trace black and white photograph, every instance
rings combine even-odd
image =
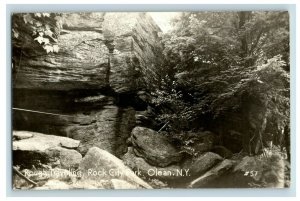
[[[11,133],[12,155],[12,186],[14,191],[27,190],[127,189],[181,189],[226,188],[290,188],[291,179],[290,100],[290,16],[287,10],[265,10],[215,11],[150,12],[14,12],[11,16],[11,101],[12,129]]]

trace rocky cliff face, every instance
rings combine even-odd
[[[50,54],[32,53],[30,57],[22,56],[19,66],[13,76],[13,108],[13,122],[15,130],[26,130],[56,135],[66,136],[82,141],[78,149],[81,153],[85,154],[89,148],[95,146],[106,150],[117,156],[124,154],[127,150],[126,141],[135,125],[135,110],[130,106],[134,104],[133,99],[144,86],[143,74],[161,60],[162,50],[160,39],[157,34],[160,30],[151,17],[144,13],[64,13],[63,18],[63,28],[60,34],[58,44],[60,48],[59,52]]]
[[[50,90],[95,89],[101,89],[110,85],[114,91],[119,92],[134,90],[137,85],[138,75],[143,74],[147,68],[151,68],[156,62],[159,62],[162,49],[159,38],[157,34],[160,30],[151,17],[144,13],[67,13],[63,15],[63,29],[60,34],[58,44],[61,50],[56,54],[40,54],[29,57],[22,57],[17,72],[15,73],[13,83],[15,88],[20,88]]]

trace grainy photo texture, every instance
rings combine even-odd
[[[53,190],[58,189],[128,189],[195,188],[284,188],[290,186],[290,88],[289,13],[284,11],[259,11],[211,12],[125,12],[15,13],[11,16],[12,24],[12,123],[13,189]]]

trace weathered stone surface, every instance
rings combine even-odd
[[[149,15],[144,13],[84,13],[63,13],[63,29],[59,37],[58,45],[60,49],[58,53],[33,55],[30,57],[23,56],[15,73],[13,81],[14,88],[66,90],[77,89],[101,89],[110,86],[117,92],[123,92],[135,90],[137,86],[137,79],[133,79],[138,72],[144,73],[153,65],[153,61],[159,62],[161,57],[162,48],[157,34],[160,30]],[[34,49],[36,44],[32,44],[32,49]]]
[[[83,30],[90,31],[100,31],[102,27],[102,21],[103,23],[105,13],[101,12],[84,13],[80,12],[82,13],[64,13],[63,24],[63,28],[66,30],[70,30],[85,31]]]
[[[120,156],[126,153],[127,151],[128,145],[126,142],[126,140],[130,138],[131,132],[135,125],[135,111],[132,107],[128,107],[130,108],[122,109],[122,113],[119,116],[117,120],[116,134],[116,138],[117,140],[115,141],[117,149],[116,148],[115,154],[118,156]]]
[[[120,179],[128,182],[134,185],[138,185],[144,188],[151,188],[151,186],[149,185],[135,174],[129,167],[125,166],[123,162],[115,156],[104,150],[100,149],[96,147],[91,147],[81,162],[79,166],[79,170],[83,172],[82,179],[98,180],[103,179]]]
[[[134,126],[135,122],[134,116],[135,112],[132,108],[128,108],[124,109],[116,106],[105,106],[103,110],[91,112],[89,117],[96,120],[93,123],[85,125],[72,124],[65,127],[65,131],[69,137],[82,141],[78,150],[85,155],[88,149],[95,146],[104,149],[117,156],[124,154],[127,150],[126,140],[130,135],[131,130]]]
[[[233,172],[242,171],[240,172],[250,171],[252,165],[252,167],[257,167],[259,162],[255,157],[247,156],[245,156],[234,168]]]
[[[172,163],[179,162],[182,157],[178,150],[168,141],[167,137],[164,136],[151,129],[142,127],[135,127],[132,132],[131,140],[133,145],[135,154],[145,159],[149,164],[154,165],[160,167],[165,167]]]
[[[16,151],[18,150],[23,151],[32,151],[43,152],[50,148],[53,148],[61,145],[62,144],[67,145],[69,149],[70,148],[76,148],[80,145],[80,141],[72,139],[65,137],[56,136],[48,135],[26,131],[12,131],[18,135],[22,134],[20,133],[27,134],[31,134],[34,136],[33,137],[17,141],[13,141],[13,150]]]
[[[149,15],[144,13],[63,13],[63,29],[58,39],[59,53],[48,53],[44,52],[28,57],[24,54],[17,66],[13,76],[14,100],[13,107],[34,111],[14,110],[14,129],[21,130],[27,130],[54,135],[67,136],[81,141],[79,149],[80,153],[85,154],[90,147],[97,146],[119,156],[128,151],[126,142],[135,123],[133,108],[121,108],[114,105],[119,101],[120,93],[132,92],[132,95],[144,85],[139,77],[153,67],[155,62],[159,62],[162,57],[162,47],[160,43],[160,38],[156,35],[160,30]],[[69,148],[68,143],[64,142],[59,146]],[[139,93],[142,100],[146,93]],[[146,107],[143,102],[142,107]]]
[[[261,185],[259,186],[263,187],[276,188],[280,188],[284,187],[284,160],[281,156],[276,154],[272,154],[271,156],[266,156],[261,158],[255,157],[246,156],[234,167],[233,172],[234,176],[238,178],[239,177],[243,176],[244,184],[249,186],[249,183]]]
[[[77,139],[81,141],[81,144],[78,150],[82,153],[86,153],[89,148],[95,146],[106,150],[114,154],[115,146],[114,148],[115,135],[115,131],[116,121],[119,110],[119,108],[115,106],[111,106],[113,107],[102,109],[104,110],[94,112],[90,114],[90,118],[98,119],[96,122],[88,125],[81,125],[75,124],[66,126],[66,131],[67,135],[74,139]]]
[[[162,50],[160,40],[156,34],[161,31],[149,15],[145,13],[106,13],[104,18],[103,29],[103,33],[110,36],[105,38],[113,39],[115,47],[114,55],[111,60],[110,86],[118,92],[124,92],[132,90],[132,88],[141,87],[136,85],[143,84],[144,83],[140,83],[135,74],[142,73],[142,74],[147,73],[156,62],[159,63],[162,58],[160,54]]]
[[[218,179],[218,178],[226,173],[228,173],[233,166],[234,166],[235,162],[231,160],[226,159],[213,168],[200,177],[191,182],[189,186],[191,188],[196,188],[205,187],[208,183]]]
[[[64,168],[68,169],[69,168],[77,168],[82,158],[82,155],[78,152],[76,150],[72,150],[59,147],[55,147],[46,150],[47,155],[48,155],[51,157],[55,157],[59,158],[60,164],[61,167]]]
[[[76,151],[71,149],[63,148],[62,145],[69,148],[77,148],[79,145],[79,141],[64,137],[54,136],[24,131],[13,131],[18,135],[21,133],[28,134],[32,134],[32,138],[22,139],[24,140],[13,141],[13,150],[14,164],[18,164],[27,167],[31,168],[32,165],[40,165],[41,163],[48,164],[65,168],[74,168],[78,167],[78,165],[82,158],[81,154]]]
[[[182,176],[181,178],[179,174],[182,169],[177,165],[172,165],[165,167],[164,168],[160,167],[153,166],[149,164],[142,158],[135,155],[132,147],[128,147],[128,151],[122,158],[122,159],[126,165],[135,171],[140,171],[143,176],[147,178],[155,178],[160,180],[167,181],[182,180]],[[183,169],[183,174],[185,174],[185,172]],[[158,174],[154,173],[157,172]]]
[[[104,43],[102,34],[94,32],[86,31],[79,32],[71,31],[67,34],[61,35],[59,41],[60,51],[56,54],[46,54],[31,59],[23,58],[22,65],[19,69],[14,79],[14,87],[17,88],[46,89],[64,90],[77,89],[83,89],[87,88],[94,89],[102,88],[108,85],[107,80],[108,50]]]
[[[27,132],[13,132],[13,139],[16,140],[20,140],[29,138],[33,137],[33,133]]]
[[[101,27],[102,13],[65,13],[63,19],[63,27],[70,30],[63,31],[59,37],[58,46],[59,44],[59,52],[54,54],[47,54],[41,50],[39,54],[28,58],[25,56],[22,57],[22,61],[14,78],[14,87],[19,88],[68,90],[72,89],[99,88],[107,85],[106,75],[107,77],[108,50],[104,42],[103,34],[99,33],[99,28]]]
[[[17,130],[28,130],[47,134],[65,136],[82,141],[78,149],[84,155],[90,147],[97,146],[106,150],[118,156],[124,154],[127,150],[126,140],[129,136],[135,124],[135,113],[134,109],[130,107],[127,108],[115,106],[115,97],[104,95],[99,92],[95,92],[87,90],[72,91],[67,92],[32,90],[17,90],[17,94],[14,98],[14,107],[19,108],[32,109],[33,111],[14,110],[14,115],[13,127]],[[64,141],[60,143],[62,147],[73,148]]]
[[[190,161],[187,161],[187,162],[183,164],[183,168],[188,169],[190,169],[190,173],[193,177],[198,176],[204,173],[211,168],[216,164],[221,161],[222,161],[222,158],[217,154],[211,152],[207,152]]]

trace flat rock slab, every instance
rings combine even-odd
[[[79,145],[80,141],[64,137],[49,135],[45,135],[40,133],[36,133],[24,131],[14,131],[14,135],[18,136],[22,136],[27,135],[27,136],[32,135],[32,137],[16,141],[13,141],[13,161],[15,165],[21,165],[27,168],[31,168],[32,165],[37,166],[41,165],[41,163],[59,167],[64,168],[77,168],[82,158],[81,154],[75,150]]]
[[[13,141],[13,149],[14,151],[18,150],[25,151],[40,151],[42,152],[50,148],[61,146],[73,149],[78,147],[80,143],[80,141],[71,139],[71,138],[57,136],[51,135],[47,135],[39,133],[24,131],[13,131],[14,135],[20,136],[21,135],[33,135],[32,137],[17,141]]]
[[[131,140],[133,145],[135,154],[145,159],[149,164],[160,167],[165,167],[173,163],[179,162],[181,160],[182,156],[176,148],[168,141],[167,137],[160,134],[155,131],[148,128],[140,127],[135,127],[132,132]]]
[[[13,139],[16,140],[20,140],[27,139],[33,137],[33,133],[29,132],[13,132]]]

